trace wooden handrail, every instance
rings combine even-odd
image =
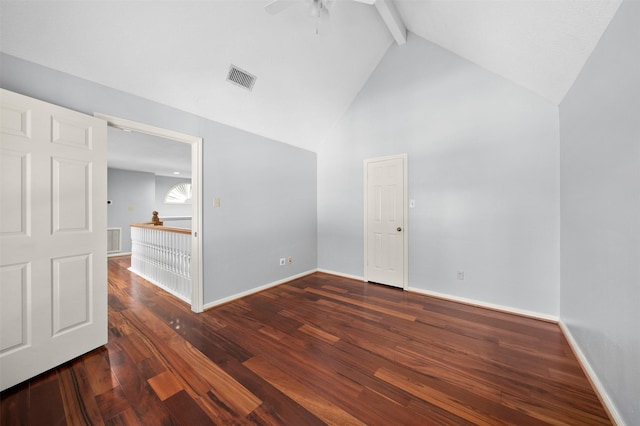
[[[157,230],[191,235],[192,234],[192,230],[184,228],[167,227],[163,226],[157,226],[152,223],[154,222],[147,222],[145,223],[134,223],[129,225],[132,227],[145,228]]]

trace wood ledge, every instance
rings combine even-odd
[[[154,225],[153,222],[147,222],[145,223],[136,223],[130,224],[131,227],[144,228],[152,229],[161,231],[178,233],[192,235],[192,230],[184,228],[180,228],[161,226]]]

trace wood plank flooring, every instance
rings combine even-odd
[[[205,425],[209,424],[358,425],[492,425],[509,424],[596,425],[611,423],[557,325],[319,273],[317,273],[196,315],[184,303],[127,271],[129,258],[109,259],[109,344],[0,394],[2,425]]]

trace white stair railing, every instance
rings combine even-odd
[[[191,302],[191,275],[190,271],[191,249],[191,230],[179,228],[171,228],[146,224],[131,224],[131,231],[132,247],[131,266],[130,270],[150,282],[162,288],[172,294],[189,303]]]

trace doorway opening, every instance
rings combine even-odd
[[[188,297],[192,312],[203,312],[202,251],[202,240],[201,236],[202,222],[202,138],[154,126],[100,113],[96,113],[93,115],[106,121],[109,126],[125,131],[153,137],[160,140],[189,144],[190,150],[190,180],[189,184],[191,209],[190,214],[191,221],[190,226],[191,230],[189,243],[190,251],[190,257],[188,263],[191,283]],[[173,215],[169,214],[164,217],[170,220],[184,220],[187,215]],[[162,145],[158,142],[157,149],[161,149]],[[179,173],[184,175],[184,171],[175,170]],[[144,161],[144,156],[140,155],[140,160]],[[129,229],[123,230],[121,232],[129,232]],[[168,221],[167,225],[171,226]],[[170,207],[177,207],[166,205]]]

